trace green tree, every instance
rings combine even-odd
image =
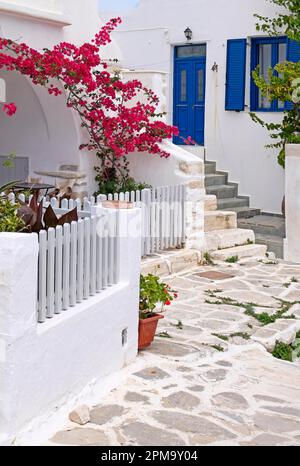
[[[256,27],[258,31],[261,31],[270,35],[276,35],[284,33],[290,38],[300,42],[300,0],[267,0],[271,3],[282,8],[282,10],[276,14],[274,18],[270,18],[256,14],[254,15],[258,20]]]
[[[277,100],[283,102],[291,102],[291,109],[285,110],[282,122],[279,124],[265,122],[253,113],[250,114],[253,121],[260,124],[270,132],[270,136],[275,142],[266,146],[270,148],[274,147],[279,149],[278,162],[283,168],[285,165],[285,146],[289,143],[300,143],[300,62],[294,63],[287,61],[269,69],[267,78],[261,75],[259,66],[253,73],[253,78],[255,83],[263,95],[271,101]],[[256,14],[255,16],[258,20],[256,26],[258,30],[273,35],[286,34],[288,38],[295,40],[300,42],[300,0],[267,0],[272,3],[283,8],[281,12],[278,12],[274,18],[270,18]]]

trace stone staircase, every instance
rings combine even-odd
[[[215,195],[217,199],[217,209],[221,211],[229,211],[237,213],[237,225],[238,229],[253,230],[255,234],[255,242],[258,244],[266,245],[269,251],[275,253],[276,257],[283,258],[283,240],[285,236],[285,221],[283,217],[265,213],[261,213],[260,209],[252,208],[249,205],[249,196],[238,196],[238,184],[228,182],[228,173],[224,172],[220,172],[216,170],[216,162],[205,162],[205,179],[206,193],[209,195]],[[213,203],[212,199],[210,202]]]
[[[216,162],[205,162],[205,179],[206,193],[209,195],[215,195],[217,199],[217,206],[219,210],[230,211],[236,212],[238,218],[249,218],[260,214],[260,209],[252,208],[250,206],[249,197],[245,196],[238,196],[238,183],[230,183],[228,180],[228,173],[222,172],[216,170]]]
[[[215,195],[206,195],[205,204],[204,225],[206,244],[206,249],[210,254],[213,259],[220,260],[225,260],[230,257],[237,256],[240,258],[249,257],[265,256],[267,249],[266,245],[255,244],[255,235],[252,229],[238,228],[237,221],[237,213],[233,211],[223,211],[218,209],[217,199]]]

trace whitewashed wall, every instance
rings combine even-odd
[[[0,233],[0,430],[0,444],[9,444],[13,441],[18,442],[20,436],[24,436],[31,423],[35,420],[35,429],[52,415],[78,396],[92,384],[102,381],[104,385],[107,376],[119,370],[134,360],[137,353],[139,282],[141,246],[141,221],[139,209],[120,211],[121,219],[119,253],[120,283],[89,299],[43,324],[37,324],[36,304],[37,288],[37,267],[38,249],[37,234],[27,235],[8,233]],[[122,347],[122,333],[123,329],[128,329],[128,339],[126,344]]]
[[[264,0],[200,0],[140,0],[140,4],[123,15],[123,24],[114,35],[121,49],[123,57],[122,65],[126,68],[163,71],[167,73],[168,79],[167,103],[168,107],[168,119],[172,123],[172,90],[173,46],[187,43],[183,32],[188,26],[193,30],[193,43],[207,42],[207,75],[205,137],[207,159],[217,161],[218,169],[229,171],[231,181],[240,183],[240,195],[251,195],[251,205],[272,212],[280,212],[282,199],[284,192],[284,171],[277,163],[275,151],[265,149],[264,145],[271,142],[264,129],[256,125],[251,121],[247,111],[241,113],[225,112],[226,39],[244,38],[258,35],[255,26],[254,12],[272,16],[276,10],[270,3]],[[280,114],[265,114],[267,121],[279,122]],[[248,89],[246,105],[249,105],[250,68],[248,65],[247,76]],[[215,61],[219,66],[219,73],[210,70]]]

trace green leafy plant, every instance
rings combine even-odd
[[[272,353],[272,354],[275,358],[291,362],[293,361],[293,351],[291,346],[282,342],[278,341],[277,341],[274,349]]]
[[[236,255],[234,256],[228,257],[225,261],[225,262],[230,263],[235,263],[239,261],[239,257]]]
[[[280,9],[273,18],[268,18],[268,17],[257,14],[254,15],[258,21],[256,25],[256,29],[270,35],[276,35],[284,33],[289,37],[294,40],[300,41],[300,5],[299,0],[269,0],[269,2],[277,6],[285,8],[280,13]]]
[[[282,123],[278,124],[266,122],[259,118],[256,114],[252,113],[250,115],[254,122],[259,124],[270,132],[270,136],[275,142],[266,146],[269,148],[275,148],[279,149],[278,162],[284,169],[285,165],[285,152],[286,144],[292,143],[296,144],[300,143],[300,63],[287,62],[277,64],[274,68],[270,68],[267,78],[261,75],[259,66],[253,73],[253,78],[256,85],[260,90],[263,96],[267,97],[270,102],[277,100],[281,102],[290,102],[292,105],[292,109],[284,111],[284,115]],[[262,31],[271,35],[280,35],[285,34],[291,39],[300,42],[300,4],[299,0],[268,0],[272,3],[285,9],[278,13],[272,18],[256,14],[255,16],[258,20],[256,27],[258,31]]]
[[[166,331],[162,332],[161,332],[156,335],[161,338],[172,339],[173,337]]]
[[[19,204],[12,204],[9,199],[1,197],[0,200],[0,232],[17,232],[21,230],[25,225],[21,218],[18,216],[18,212]]]
[[[140,292],[139,309],[139,313],[140,319],[145,319],[150,317],[155,314],[154,310],[159,306],[161,307],[160,312],[164,311],[164,306],[169,306],[173,300],[177,298],[177,293],[167,284],[160,281],[159,277],[155,276],[151,274],[146,275],[148,276],[140,275]]]
[[[115,174],[112,168],[106,177],[103,171],[100,167],[94,167],[97,174],[96,176],[96,180],[98,184],[98,189],[95,193],[95,196],[102,194],[106,195],[115,193],[136,191],[141,190],[148,188],[152,186],[145,183],[136,182],[133,178],[129,177],[122,177],[116,173]]]

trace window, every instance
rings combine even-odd
[[[252,39],[252,56],[251,71],[255,70],[259,64],[261,76],[262,74],[267,80],[269,68],[273,68],[276,64],[284,62],[287,58],[287,39],[284,37],[278,37],[274,38]],[[275,100],[271,102],[267,97],[262,95],[260,91],[255,84],[253,78],[251,78],[251,111],[283,111],[285,107],[285,103]]]
[[[204,44],[202,45],[198,45],[180,46],[176,48],[176,58],[191,58],[202,57],[206,57],[206,45]]]

